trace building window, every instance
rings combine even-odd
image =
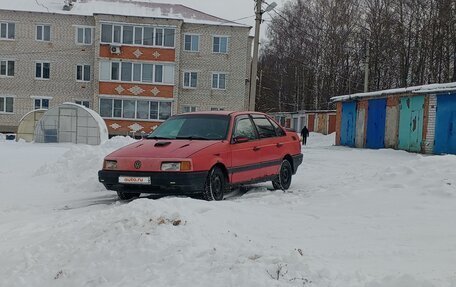
[[[116,25],[113,26],[113,31],[112,42],[118,44],[122,43],[121,42],[122,32],[122,26]]]
[[[184,113],[195,112],[197,111],[197,107],[195,106],[183,106],[182,108],[182,112]]]
[[[112,25],[102,24],[101,27],[101,42],[106,43],[112,43],[112,39],[113,27]]]
[[[91,66],[89,65],[77,65],[76,77],[77,81],[81,81],[88,82],[91,80]]]
[[[138,45],[142,45],[143,43],[143,27],[134,27],[134,44]]]
[[[171,115],[172,102],[158,101],[153,101],[122,99],[116,99],[100,98],[100,115],[105,118],[118,118],[129,119],[152,120],[167,120]]]
[[[82,45],[91,45],[92,43],[93,28],[91,27],[77,27],[76,30],[76,43]]]
[[[132,26],[123,26],[123,39],[122,43],[125,44],[133,44],[133,40],[134,36],[133,35],[134,27]]]
[[[50,41],[50,25],[37,25],[36,28],[36,40],[39,41]]]
[[[212,89],[226,90],[226,74],[224,73],[213,73],[212,76]]]
[[[14,99],[13,97],[1,96],[0,97],[0,113],[13,113]]]
[[[167,120],[171,115],[171,102],[160,102],[159,105],[159,120]]]
[[[15,73],[15,61],[11,60],[0,60],[0,77],[13,77]]]
[[[0,40],[14,40],[15,38],[15,23],[4,22],[0,22]]]
[[[146,46],[153,46],[154,44],[154,28],[152,27],[144,27],[143,32],[143,42],[142,44]]]
[[[117,81],[126,82],[149,83],[170,84],[174,84],[174,65],[164,64],[155,64],[132,62],[106,62],[102,61],[100,64],[100,81]]]
[[[186,34],[184,37],[184,49],[185,51],[198,52],[199,50],[199,35],[192,35]]]
[[[197,72],[184,72],[184,76],[183,85],[184,88],[196,88],[197,86]]]
[[[213,39],[213,52],[216,53],[228,53],[228,37],[224,36],[214,36]]]
[[[90,102],[85,100],[76,100],[75,103],[79,105],[85,106],[86,108],[90,108]]]
[[[34,101],[34,109],[48,109],[49,107],[49,103],[50,99],[48,98],[35,98]]]
[[[48,62],[37,62],[36,65],[36,73],[35,75],[36,79],[49,79],[50,77],[50,63]]]
[[[121,25],[105,24],[101,24],[101,42],[108,44],[119,44],[121,43],[129,45],[139,45],[148,46],[167,47],[174,48],[175,44],[175,28],[168,28],[144,26]]]
[[[214,111],[223,111],[226,109],[218,107],[217,107],[213,107],[209,110]]]

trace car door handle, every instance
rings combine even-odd
[[[276,146],[280,148],[281,147],[283,146],[283,143],[277,143]]]
[[[258,151],[262,148],[256,146],[256,147],[253,148],[253,151]]]

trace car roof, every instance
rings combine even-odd
[[[202,111],[198,112],[194,112],[186,113],[183,114],[208,115],[230,115],[234,116],[248,114],[253,114],[264,115],[264,113],[248,111]]]

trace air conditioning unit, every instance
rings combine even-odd
[[[120,54],[121,52],[121,47],[119,46],[112,45],[111,44],[110,49],[111,54]]]

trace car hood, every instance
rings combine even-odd
[[[116,151],[107,156],[107,158],[137,157],[148,158],[188,158],[193,154],[217,143],[221,141],[195,140],[142,140],[136,143],[131,144]]]

